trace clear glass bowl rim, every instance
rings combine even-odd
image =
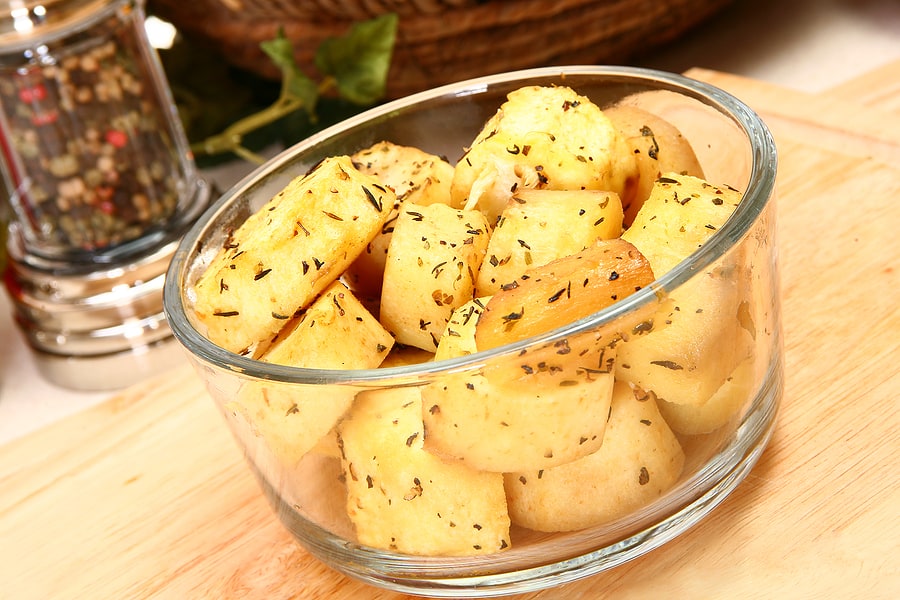
[[[381,387],[399,385],[403,380],[414,381],[438,373],[470,370],[498,357],[515,355],[531,346],[548,344],[606,324],[653,301],[661,294],[669,293],[724,255],[742,239],[774,196],[777,153],[772,133],[758,115],[742,101],[718,87],[675,73],[636,67],[616,66],[572,65],[521,70],[471,79],[439,87],[385,103],[330,126],[286,149],[246,176],[212,203],[182,238],[169,265],[163,293],[164,311],[173,334],[195,357],[219,368],[239,373],[244,377],[295,384],[357,385],[363,387]],[[186,311],[184,279],[196,246],[223,211],[262,178],[285,168],[299,155],[325,140],[378,118],[445,96],[464,97],[488,91],[491,86],[542,78],[557,80],[568,75],[602,77],[645,84],[680,93],[709,105],[731,119],[746,135],[750,145],[751,167],[743,199],[729,220],[700,248],[652,284],[602,310],[564,326],[518,342],[457,358],[376,369],[342,370],[301,368],[264,362],[230,352],[211,342],[192,325]]]

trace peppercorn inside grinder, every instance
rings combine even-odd
[[[0,4],[0,165],[8,197],[9,229],[5,285],[13,303],[15,320],[35,355],[40,372],[55,384],[75,389],[96,390],[121,388],[174,363],[182,357],[174,343],[162,309],[162,289],[166,270],[181,236],[208,204],[210,189],[198,174],[158,58],[146,37],[142,0],[49,0]]]

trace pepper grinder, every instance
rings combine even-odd
[[[210,190],[197,171],[159,60],[146,37],[143,0],[10,0],[0,5],[0,167],[7,190],[9,227],[4,282],[14,307],[14,317],[44,377],[61,386],[84,390],[118,389],[175,363],[179,358],[161,306],[164,274],[180,237],[209,203]]]

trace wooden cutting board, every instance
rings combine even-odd
[[[897,401],[900,388],[900,107],[897,102],[900,62],[827,93],[811,95],[716,72],[694,69],[689,75],[715,84],[746,100],[772,126],[780,152],[778,208],[787,378],[784,402],[774,438],[757,466],[739,488],[701,524],[663,547],[610,572],[522,598],[900,598],[900,414]],[[138,385],[93,408],[0,448],[0,597],[17,599],[80,598],[400,599],[406,596],[371,588],[330,571],[297,546],[278,523],[198,379],[186,366]]]

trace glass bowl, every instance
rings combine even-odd
[[[335,570],[383,588],[432,597],[488,597],[547,588],[605,571],[663,545],[705,517],[744,479],[769,441],[783,388],[782,350],[774,208],[776,150],[768,129],[753,111],[723,90],[679,75],[627,67],[567,66],[506,73],[445,86],[382,105],[329,128],[284,151],[248,176],[221,197],[185,236],[172,261],[164,287],[165,308],[170,325],[234,435],[279,519],[303,547]],[[384,140],[415,147],[455,162],[511,91],[527,85],[567,85],[604,108],[625,103],[650,111],[675,125],[692,146],[708,181],[744,191],[732,216],[698,250],[648,286],[602,310],[540,335],[462,357],[360,370],[306,369],[267,363],[227,351],[209,341],[192,307],[194,282],[238,226],[292,180],[329,156],[350,154]],[[704,282],[716,278],[733,292],[719,307],[725,316],[697,336],[703,346],[690,370],[726,372],[712,396],[686,405],[674,405],[648,387],[642,399],[655,399],[683,451],[683,467],[676,481],[662,493],[606,520],[568,531],[537,531],[512,522],[507,546],[496,552],[463,556],[426,555],[359,544],[347,511],[346,470],[342,467],[341,450],[329,433],[311,450],[287,460],[246,418],[239,404],[249,394],[323,408],[302,414],[328,414],[336,420],[356,398],[379,396],[389,402],[475,381],[497,383],[485,403],[498,402],[503,390],[517,389],[529,411],[541,393],[560,386],[545,372],[519,369],[525,355],[534,364],[558,360],[560,343],[570,347],[589,344],[642,311],[654,312]],[[605,491],[598,482],[581,481],[599,504]],[[303,427],[333,432],[334,421],[302,423]],[[672,361],[655,361],[675,377],[684,375]],[[732,406],[723,419],[713,404]],[[525,476],[504,477],[507,489]],[[575,504],[592,498],[562,498]],[[559,412],[571,411],[562,399]]]

